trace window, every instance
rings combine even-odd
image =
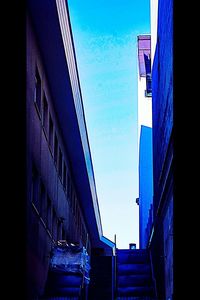
[[[53,214],[52,227],[52,231],[53,237],[56,241],[57,239],[57,218],[55,210],[53,208]]]
[[[51,234],[52,232],[52,208],[51,201],[48,195],[47,197],[47,224],[46,224],[50,232]]]
[[[146,74],[146,86],[145,97],[152,97],[152,85],[151,74]]]
[[[62,240],[66,240],[66,233],[63,227],[62,228]]]
[[[77,226],[79,234],[80,236],[80,213],[78,207],[77,209],[76,218],[77,222]]]
[[[77,199],[75,193],[74,196],[74,214],[77,220],[77,208],[78,210],[77,205]]]
[[[39,212],[43,220],[46,221],[46,215],[47,211],[46,208],[47,204],[46,199],[46,191],[43,183],[41,181],[40,190],[40,210]]]
[[[56,135],[55,133],[54,146],[54,160],[57,165],[58,151],[58,140]]]
[[[37,209],[39,212],[39,182],[40,184],[39,176],[38,172],[35,166],[33,164],[32,169],[32,181],[31,196],[31,200],[34,205]]]
[[[61,179],[62,181],[62,153],[60,147],[59,150],[59,157],[58,172]]]
[[[66,184],[67,186],[66,179],[66,175],[67,177],[66,170],[66,166],[64,161],[63,170],[63,184],[65,191],[66,189]]]
[[[49,117],[49,144],[52,151],[53,151],[53,122],[50,114]]]
[[[81,221],[81,217],[79,221],[81,222],[79,224],[80,228],[79,226],[80,234],[81,240],[82,238],[83,231],[82,226],[83,228]]]
[[[75,209],[74,204],[74,192],[71,184],[71,195],[70,199],[73,215],[74,213],[74,207]]]
[[[87,237],[86,231],[84,225],[82,228],[82,236],[83,244],[86,245]]]
[[[74,189],[72,187],[72,192],[71,197],[72,201],[71,199],[72,203],[72,211],[76,219],[77,208],[76,197]]]
[[[68,173],[67,180],[67,195],[70,202],[71,202],[72,190],[71,179]]]
[[[147,55],[144,53],[145,68],[146,72],[146,86],[145,97],[151,97],[152,95],[151,80],[151,60],[150,55],[151,54]]]
[[[62,238],[62,224],[60,220],[58,220],[57,225],[57,240],[63,239]]]
[[[42,90],[41,79],[39,73],[38,68],[36,68],[35,81],[35,95],[34,100],[37,106],[39,112],[41,112],[41,100]]]
[[[47,100],[45,95],[44,93],[43,100],[43,111],[42,122],[47,135],[48,135],[48,105]]]

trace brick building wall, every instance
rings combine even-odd
[[[27,22],[27,95],[26,109],[27,131],[27,207],[27,251],[28,285],[29,299],[36,299],[43,291],[48,269],[49,257],[51,248],[54,242],[59,239],[67,239],[69,242],[86,244],[87,234],[88,233],[81,209],[73,178],[72,167],[67,155],[66,148],[62,136],[62,129],[59,125],[59,121],[54,108],[54,101],[51,95],[51,88],[48,84],[48,80],[45,73],[45,69],[31,22],[28,17]],[[90,240],[87,248],[90,253]]]

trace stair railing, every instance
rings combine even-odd
[[[85,265],[83,269],[83,274],[81,288],[81,292],[80,299],[84,300],[88,300],[85,298],[87,298],[86,294],[84,293],[86,293],[85,288],[85,283],[84,285],[85,279]],[[86,251],[87,253],[88,249],[88,234],[87,232],[86,243],[86,247],[85,245]]]
[[[148,248],[150,260],[151,269],[151,273],[154,284],[154,288],[155,294],[156,299],[158,299],[157,292],[157,284],[154,274],[154,266],[153,265],[151,252],[150,248]]]

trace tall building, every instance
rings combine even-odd
[[[141,126],[140,143],[139,169],[139,229],[140,245],[140,249],[144,249],[148,247],[149,238],[153,220],[153,208],[152,204],[153,196],[153,171],[152,148],[152,128],[143,125]]]
[[[73,41],[67,5],[65,0],[52,1],[48,0],[27,0],[27,28],[26,35],[27,59],[26,70],[27,80],[26,103],[26,128],[27,135],[26,139],[27,177],[27,197],[26,202],[27,238],[27,299],[38,299],[43,294],[49,266],[50,250],[57,240],[64,239],[72,243],[77,243],[86,247],[89,255],[95,258],[101,256],[112,257],[114,244],[103,236],[102,228],[90,150],[85,120]],[[107,258],[108,264],[112,264],[112,259]]]
[[[154,276],[156,283],[158,299],[173,299],[173,0],[158,0],[160,1],[151,0],[151,33],[153,44],[152,52],[153,54],[152,77],[152,104],[153,144],[153,182],[154,186],[153,207],[153,225],[151,235],[149,248],[151,253]]]
[[[152,155],[152,100],[151,96],[152,92],[151,87],[151,35],[139,35],[138,38],[138,141],[139,163],[139,198],[137,198],[137,204],[139,204],[139,247],[143,249],[147,248],[149,239],[150,229],[152,225],[152,209],[153,187],[153,178]]]

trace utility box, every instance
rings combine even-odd
[[[136,248],[136,243],[130,243],[129,246],[130,251],[131,250],[135,250]]]

